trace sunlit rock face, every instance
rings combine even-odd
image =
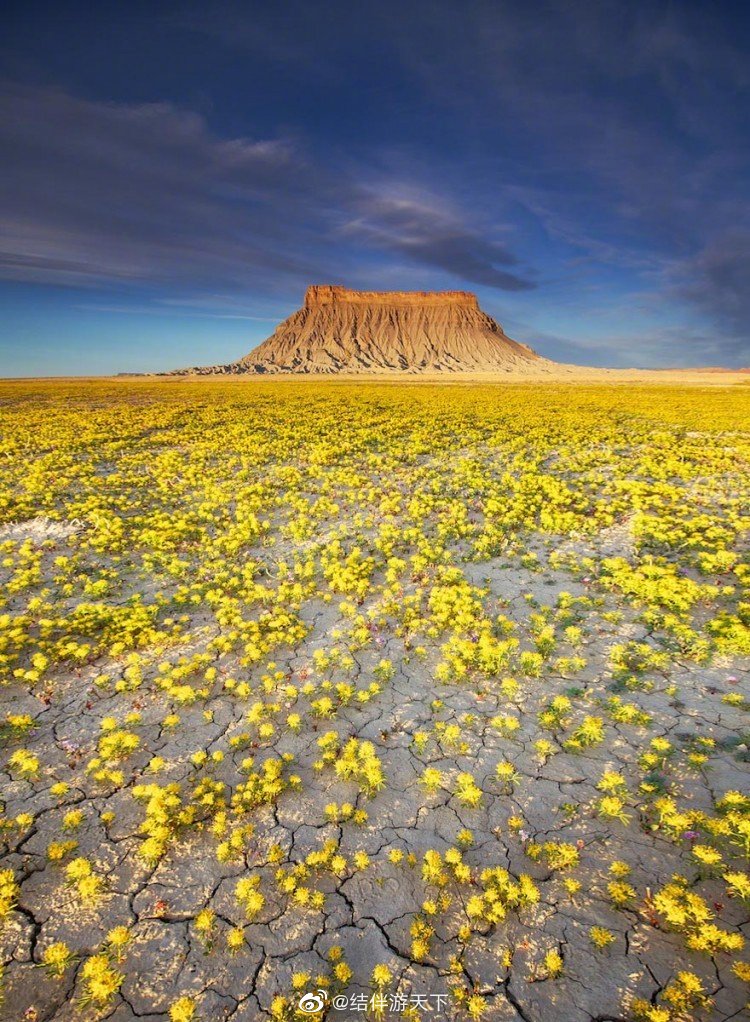
[[[542,370],[553,365],[528,347],[509,338],[497,322],[481,310],[475,295],[464,291],[432,292],[360,291],[329,285],[309,286],[302,308],[280,324],[271,336],[239,361],[226,365],[179,370],[183,373],[215,374],[268,373],[403,373]]]

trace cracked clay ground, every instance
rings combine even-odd
[[[0,410],[6,446],[0,559],[3,688],[1,694],[3,980],[0,1019],[30,1022],[396,1018],[601,1022],[746,1019],[750,832],[747,619],[742,617],[747,497],[746,396],[684,388],[424,387],[130,383],[4,385]],[[298,1005],[307,992],[320,992],[322,1010],[305,1014]]]

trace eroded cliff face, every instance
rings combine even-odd
[[[469,292],[383,292],[355,291],[334,285],[308,287],[303,307],[279,325],[270,337],[236,363],[178,371],[184,373],[406,373],[529,370],[553,365],[526,346],[507,337],[498,323],[480,309],[475,295]]]

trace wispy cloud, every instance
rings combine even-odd
[[[57,91],[6,86],[0,93],[0,145],[12,156],[1,165],[0,228],[0,276],[10,279],[82,285],[112,282],[275,292],[285,286],[345,275],[347,260],[341,248],[340,220],[349,221],[348,239],[362,251],[386,250],[471,283],[513,291],[532,285],[518,275],[496,268],[516,262],[511,254],[464,224],[458,211],[443,217],[435,210],[386,198],[363,185],[352,170],[333,170],[315,163],[290,139],[218,138],[199,115],[164,103],[133,105],[91,102]]]
[[[266,317],[237,313],[209,312],[202,312],[187,308],[160,308],[149,305],[120,305],[87,303],[75,304],[75,308],[85,312],[102,312],[126,315],[147,316],[161,317],[170,319],[181,316],[191,319],[208,319],[241,320],[270,323],[278,322],[278,317]]]
[[[58,91],[5,87],[0,94],[0,145],[9,156],[0,168],[2,245],[0,274],[15,279],[81,284],[120,281],[247,287],[255,274],[309,276],[318,267],[311,261],[283,244],[284,230],[276,223],[281,201],[302,202],[305,177],[303,163],[286,140],[219,139],[212,136],[201,116],[163,104],[122,105],[88,102]]]

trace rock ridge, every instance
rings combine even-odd
[[[344,303],[351,304],[417,306],[463,305],[479,309],[477,295],[466,291],[371,291],[355,290],[336,285],[312,285],[306,289],[304,304],[305,308]]]

